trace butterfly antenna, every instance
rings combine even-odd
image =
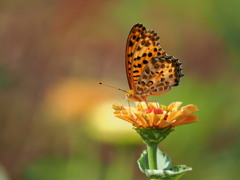
[[[101,85],[103,85],[111,88],[125,92],[127,92],[127,91],[120,88],[118,88],[105,84],[104,84],[101,82],[98,83]]]

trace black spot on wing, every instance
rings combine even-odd
[[[133,43],[130,39],[129,43],[129,47],[132,47],[133,45]]]
[[[143,64],[147,64],[149,62],[147,60],[143,60]]]

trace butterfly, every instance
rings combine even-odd
[[[128,36],[126,47],[125,61],[126,71],[128,82],[130,90],[126,92],[126,96],[131,100],[140,102],[143,101],[145,102],[149,96],[155,96],[164,94],[170,91],[172,86],[177,86],[179,83],[181,77],[183,76],[182,71],[181,62],[177,59],[172,56],[167,55],[167,53],[161,48],[158,34],[152,30],[148,30],[141,24],[137,24],[132,27]]]

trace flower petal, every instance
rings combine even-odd
[[[135,103],[137,104],[136,109],[139,111],[143,111],[143,110],[148,108],[147,104],[145,103],[147,102],[137,102],[139,103]]]
[[[112,108],[117,111],[125,110],[125,107],[121,105],[114,105],[113,103]]]
[[[181,110],[188,110],[192,112],[198,111],[199,110],[197,106],[192,104],[188,105],[187,105],[181,108]]]
[[[145,128],[149,126],[148,122],[146,120],[143,115],[144,114],[140,112],[135,114],[139,120],[140,122],[141,120],[141,126]]]
[[[174,112],[169,112],[169,114],[166,121],[168,122],[172,122],[176,117],[180,115],[181,112],[177,111],[172,111]]]
[[[193,115],[188,115],[186,116],[180,120],[175,122],[175,123],[172,124],[172,126],[176,126],[188,124],[198,121],[196,120],[198,119],[197,116]]]
[[[174,102],[172,103],[167,107],[173,111],[177,111],[180,106],[181,106],[182,102]]]
[[[153,127],[155,115],[155,113],[153,112],[146,114],[147,121],[149,122],[150,127]]]
[[[126,116],[119,115],[115,115],[115,117],[117,117],[131,123],[134,123],[134,121],[130,118]]]
[[[148,108],[153,109],[159,109],[159,103],[155,102],[151,102],[149,103],[148,104]]]
[[[177,110],[179,111],[169,112],[169,114],[167,120],[169,122],[178,121],[187,115],[189,115],[192,113],[187,110]]]
[[[160,114],[156,115],[156,118],[158,118],[156,125],[158,128],[163,128],[168,127],[171,123],[172,122],[167,122],[165,119],[165,117],[167,113],[165,110],[163,114]]]
[[[159,128],[165,128],[171,125],[171,123],[170,122],[166,122],[163,118],[161,121],[160,120],[157,126]]]

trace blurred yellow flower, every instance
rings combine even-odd
[[[181,106],[182,102],[174,102],[169,105],[170,106],[159,105],[159,103],[155,102],[150,102],[148,103],[144,102],[140,102],[136,104],[136,107],[127,107],[120,105],[113,105],[114,112],[115,116],[128,122],[132,123],[134,127],[148,128],[152,128],[159,129],[173,127],[186,124],[192,123],[197,121],[197,116],[193,115],[192,113],[198,110],[197,106],[196,106],[192,104],[179,108]]]
[[[110,105],[112,101],[108,101],[110,102],[104,102],[95,107],[91,115],[88,115],[88,122],[87,120],[84,126],[88,135],[94,139],[103,142],[113,144],[129,145],[134,144],[138,144],[142,141],[141,140],[138,135],[138,134],[133,131],[132,130],[132,125],[123,121],[116,121],[117,119],[112,113],[111,107],[110,109],[109,107],[109,103]]]

